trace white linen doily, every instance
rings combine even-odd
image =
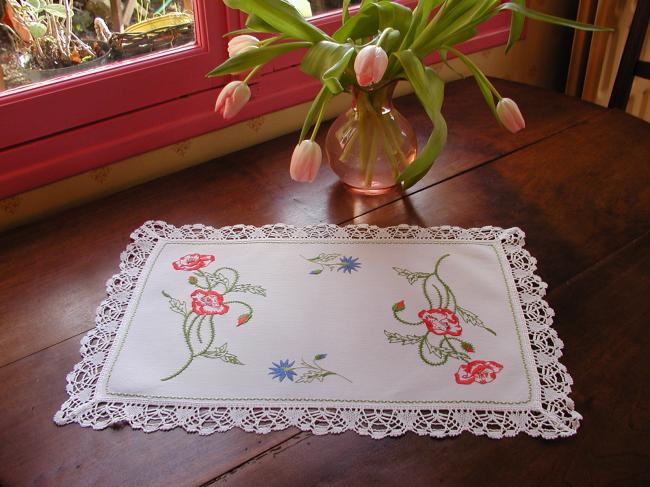
[[[216,227],[189,225],[177,228],[164,222],[150,220],[132,234],[133,241],[121,255],[120,272],[107,281],[108,296],[97,309],[96,326],[81,341],[82,360],[67,377],[69,398],[54,417],[56,424],[77,423],[99,429],[124,421],[147,432],[181,427],[190,432],[208,434],[237,427],[260,434],[293,426],[319,434],[352,430],[377,438],[400,435],[408,431],[438,437],[457,435],[464,431],[496,438],[524,433],[550,438],[574,435],[581,419],[568,395],[572,381],[560,360],[562,343],[552,326],[553,312],[543,298],[547,285],[535,274],[536,262],[524,248],[524,233],[519,229],[398,226],[394,227],[318,225],[303,228],[286,225]]]

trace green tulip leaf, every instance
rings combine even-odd
[[[305,119],[303,125],[299,139],[299,143],[306,139],[309,130],[315,122],[318,116],[332,97],[333,96],[330,90],[325,86],[323,86],[312,103]]]
[[[377,2],[369,2],[362,5],[355,15],[348,19],[333,35],[333,39],[339,42],[344,42],[349,39],[356,40],[376,36],[378,32],[390,27],[402,33],[407,33],[411,21],[412,13],[410,9],[400,4],[395,3],[385,0]]]
[[[344,90],[341,83],[341,79],[354,54],[355,50],[353,46],[349,44],[339,44],[335,42],[327,41],[321,41],[309,49],[303,58],[301,65],[301,70],[305,73],[323,82],[333,94],[337,94]]]
[[[506,49],[507,54],[510,50],[519,39],[524,28],[525,16],[519,12],[512,11],[510,31]],[[515,0],[511,3],[515,3],[525,8],[525,0]],[[452,44],[451,42],[448,44]]]
[[[614,29],[606,27],[602,27],[575,21],[542,13],[534,10],[529,9],[520,4],[521,2],[509,2],[499,5],[497,8],[498,11],[508,10],[532,19],[549,23],[556,25],[568,27],[580,30],[591,31],[596,32],[613,31]]]
[[[276,57],[297,49],[311,47],[313,43],[307,42],[291,42],[287,43],[271,45],[248,50],[228,59],[219,66],[208,73],[205,77],[213,77],[243,72],[256,66],[261,65]]]
[[[427,142],[415,160],[399,175],[398,179],[405,189],[411,187],[426,175],[439,155],[447,140],[447,125],[441,113],[442,104],[444,99],[444,81],[430,68],[425,68],[417,56],[410,50],[405,50],[394,54],[400,63],[417,96],[433,124],[433,130]]]
[[[267,25],[273,28],[276,32],[285,34],[290,37],[315,42],[329,38],[326,34],[303,18],[299,11],[292,5],[282,0],[223,0],[228,7],[240,10],[250,15],[255,15]],[[249,25],[246,27],[253,28]]]

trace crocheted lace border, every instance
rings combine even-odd
[[[581,418],[569,396],[572,380],[566,369],[559,361],[563,344],[552,327],[553,312],[544,299],[547,286],[535,273],[537,261],[524,248],[524,232],[517,228],[506,229],[491,227],[466,229],[448,226],[426,228],[405,225],[383,228],[367,225],[338,226],[329,224],[301,227],[279,224],[258,227],[241,225],[219,228],[202,225],[188,225],[178,228],[161,221],[148,221],[131,234],[133,241],[121,255],[120,272],[107,281],[108,297],[99,305],[96,315],[96,326],[82,338],[80,351],[82,359],[67,376],[67,392],[70,396],[53,419],[59,426],[76,422],[82,426],[102,429],[119,422],[126,422],[134,428],[149,432],[179,428],[205,435],[238,427],[248,432],[264,433],[294,427],[317,434],[339,433],[349,430],[378,439],[388,436],[398,436],[410,431],[422,435],[441,437],[458,435],[464,431],[495,438],[514,436],[521,432],[545,438],[567,437],[576,434]],[[266,239],[412,239],[493,241],[501,245],[510,265],[525,319],[524,328],[528,334],[541,388],[542,408],[534,410],[508,410],[444,408],[427,410],[404,407],[381,409],[346,407],[275,407],[159,405],[131,400],[100,402],[94,399],[97,382],[142,270],[157,241],[162,238],[225,240]]]

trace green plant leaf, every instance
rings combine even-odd
[[[542,13],[534,10],[529,9],[520,4],[522,2],[509,2],[499,5],[497,8],[498,11],[508,10],[515,12],[531,19],[550,23],[556,25],[568,27],[581,30],[596,32],[614,31],[614,28],[602,27],[575,21]]]
[[[249,14],[246,21],[246,27],[254,32],[272,33],[276,33],[276,29],[264,21],[258,16],[254,14]]]
[[[398,177],[398,181],[402,182],[404,188],[409,188],[422,178],[428,172],[443,148],[447,139],[447,125],[441,113],[442,104],[444,99],[444,83],[431,68],[425,68],[415,54],[410,49],[393,54],[399,61],[417,96],[433,124],[433,130],[427,142],[417,157]]]
[[[307,48],[313,45],[309,42],[288,42],[290,43],[276,44],[262,47],[255,49],[248,50],[228,59],[219,66],[208,73],[205,77],[213,77],[242,72],[254,67],[265,63],[274,58],[294,50],[302,48]]]
[[[32,36],[36,39],[43,37],[47,33],[47,28],[45,24],[38,22],[27,22],[26,26]]]
[[[46,4],[43,8],[44,11],[56,17],[63,18],[67,18],[67,11],[65,6],[61,4]]]
[[[322,81],[332,94],[336,95],[344,91],[344,87],[341,83],[341,79],[351,60],[353,55],[356,53],[354,47],[350,47],[341,58],[332,66],[323,73],[321,77]]]
[[[40,12],[43,8],[45,4],[43,0],[27,0],[27,2],[36,12]]]
[[[349,19],[332,35],[333,39],[339,42],[343,42],[349,39],[357,40],[363,38],[376,36],[378,32],[383,30],[389,27],[400,32],[401,36],[405,35],[411,22],[412,13],[410,9],[400,4],[395,3],[385,0],[377,2],[370,2],[363,4],[356,14]]]
[[[323,86],[316,97],[313,101],[303,123],[299,139],[299,143],[306,139],[309,130],[314,124],[317,117],[323,108],[333,96],[331,91],[325,86]],[[312,272],[312,274],[320,274],[323,269],[318,269],[319,272]],[[311,261],[315,261],[312,258]]]
[[[323,82],[333,94],[337,94],[344,90],[341,83],[341,79],[355,52],[354,47],[349,44],[341,44],[329,41],[321,41],[312,46],[305,55],[301,63],[301,70],[305,73]]]
[[[349,6],[351,2],[351,0],[343,0],[342,3],[341,10],[342,14],[342,24],[344,24],[348,21],[349,17]]]
[[[519,12],[513,11],[511,19],[510,31],[508,40],[506,48],[506,53],[510,51],[510,50],[519,39],[523,30],[525,20],[525,16]],[[525,0],[513,0],[513,2],[525,8]]]
[[[312,24],[305,20],[298,10],[292,5],[282,0],[223,0],[228,7],[241,10],[251,15],[255,15],[265,23],[275,29],[276,32],[283,33],[293,38],[316,42],[329,38],[326,34]],[[248,27],[253,28],[249,24]]]

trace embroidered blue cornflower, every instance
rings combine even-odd
[[[269,370],[270,370],[269,375],[273,375],[272,379],[277,379],[281,382],[286,378],[293,382],[293,379],[297,374],[292,368],[296,361],[289,362],[289,359],[286,360],[281,360],[277,363],[273,362],[274,367],[270,367]]]
[[[342,271],[351,274],[352,271],[357,271],[361,267],[361,263],[358,262],[359,258],[355,258],[351,257],[341,257],[338,271]]]

